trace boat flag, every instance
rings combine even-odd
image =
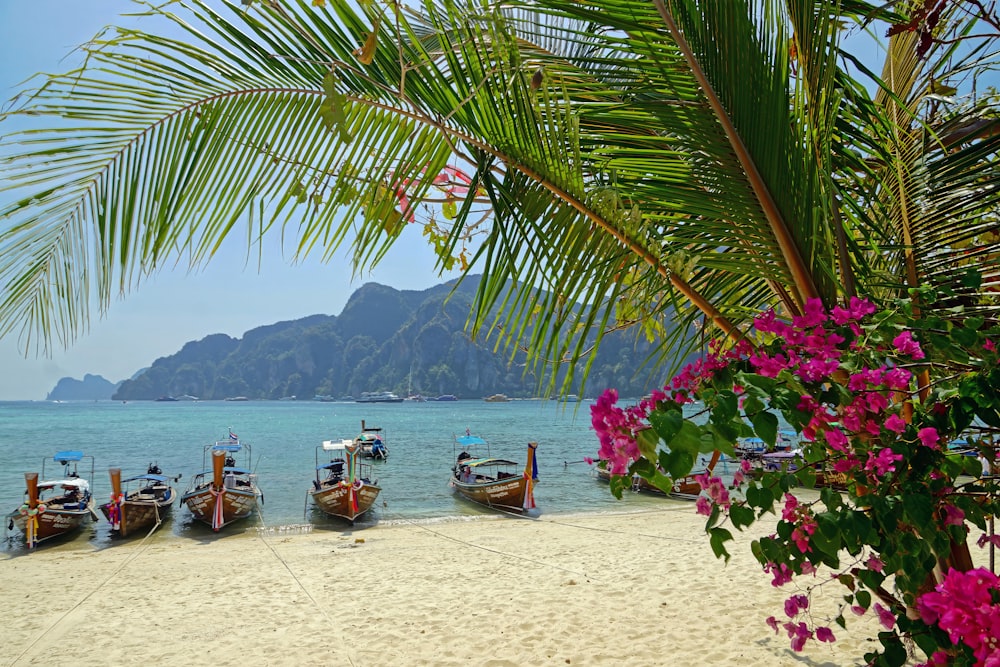
[[[238,436],[231,431],[231,428],[229,431],[229,440],[232,441],[238,441]]]

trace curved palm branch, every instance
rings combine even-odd
[[[346,3],[270,2],[215,10],[202,0],[191,0],[179,14],[151,7],[185,37],[113,29],[87,46],[88,62],[80,71],[53,77],[5,117],[44,118],[48,126],[17,131],[3,140],[5,188],[20,199],[0,210],[0,279],[11,286],[0,303],[0,335],[19,327],[47,347],[53,334],[65,343],[82,329],[92,295],[103,305],[170,261],[206,262],[229,234],[244,233],[249,247],[274,229],[294,238],[297,257],[351,243],[358,269],[377,263],[417,213],[425,214],[444,170],[458,164],[472,172],[464,188],[447,190],[441,215],[452,218],[448,233],[439,235],[435,217],[426,225],[445,266],[472,232],[484,232],[471,265],[484,273],[472,327],[499,326],[511,350],[524,339],[537,362],[586,356],[614,324],[611,303],[646,323],[678,313],[682,324],[703,313],[732,334],[761,306],[781,305],[794,314],[811,295],[835,300],[840,275],[861,266],[871,275],[892,274],[882,241],[868,248],[852,234],[869,208],[856,204],[859,185],[875,197],[886,180],[858,178],[869,156],[834,153],[838,142],[854,135],[878,145],[871,132],[844,130],[844,119],[868,118],[892,128],[856,87],[845,100],[844,73],[836,67],[836,3],[813,0],[704,2],[673,0],[649,4],[610,0],[594,3],[553,0],[509,6],[425,2],[421,12]],[[936,184],[969,174],[951,158],[938,163]],[[895,238],[869,213],[863,220],[887,238]],[[969,167],[985,164],[972,147],[963,153]],[[484,203],[493,215],[481,230]],[[992,177],[985,166],[976,187]]]

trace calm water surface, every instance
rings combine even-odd
[[[203,539],[284,526],[310,524],[316,530],[348,530],[350,525],[312,510],[305,495],[314,476],[316,448],[325,440],[352,438],[360,432],[361,420],[383,429],[390,451],[389,460],[372,464],[382,489],[376,511],[358,522],[357,528],[378,523],[448,520],[477,517],[491,512],[455,497],[448,487],[455,435],[468,429],[490,441],[492,454],[524,462],[528,442],[536,442],[540,482],[534,492],[540,515],[637,509],[671,501],[628,493],[620,502],[611,496],[606,485],[596,482],[583,458],[594,456],[599,444],[590,426],[589,402],[563,404],[553,401],[516,401],[497,403],[468,400],[451,402],[411,402],[378,404],[250,401],[148,402],[0,402],[0,512],[4,515],[21,505],[25,472],[40,471],[44,458],[46,478],[58,477],[62,470],[50,459],[58,450],[77,449],[94,458],[95,474],[91,484],[99,505],[111,494],[107,468],[121,467],[123,477],[144,473],[148,464],[155,461],[167,476],[184,475],[176,487],[183,493],[190,478],[202,469],[203,446],[226,437],[230,427],[251,449],[264,501],[261,514],[226,528],[217,536],[207,527],[192,520],[185,506],[176,503],[171,520],[159,530],[177,539]],[[86,540],[98,547],[114,545],[104,518],[61,544],[45,544],[42,548],[79,548]],[[0,542],[0,551],[23,550],[20,534]]]

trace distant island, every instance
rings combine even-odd
[[[245,332],[241,339],[218,333],[186,344],[177,353],[160,359],[118,384],[88,373],[82,381],[64,377],[48,395],[47,400],[222,400],[236,398],[250,400],[349,400],[366,392],[389,391],[404,397],[453,395],[467,400],[502,394],[512,398],[533,397],[539,393],[538,380],[507,354],[494,352],[491,344],[473,340],[463,331],[479,281],[475,275],[462,282],[453,295],[454,281],[420,291],[402,291],[375,283],[367,283],[354,292],[339,315],[318,315],[266,325]],[[625,395],[642,396],[658,383],[642,370],[652,347],[626,333],[617,332],[604,339],[587,383],[596,392],[612,385]]]
[[[66,377],[59,380],[56,385],[46,396],[46,400],[55,401],[82,400],[103,400],[110,399],[114,393],[122,383],[122,381],[114,383],[99,375],[86,374],[82,380]]]

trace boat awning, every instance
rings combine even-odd
[[[322,446],[323,450],[328,451],[341,450],[345,450],[348,446],[353,445],[353,440],[346,440],[332,441],[323,441]]]
[[[122,480],[122,483],[136,481],[140,481],[144,480],[160,482],[166,482],[170,479],[166,476],[157,474],[147,474],[149,473],[135,476]]]
[[[482,438],[478,436],[466,435],[456,437],[456,443],[464,447],[478,445],[485,445],[486,441]]]
[[[71,478],[69,479],[43,481],[38,484],[39,488],[52,488],[57,486],[68,487],[74,487],[84,491],[89,489],[89,484],[86,479],[78,478]]]
[[[81,461],[83,457],[83,452],[78,450],[66,450],[57,452],[53,458],[56,461],[63,463],[70,461]]]
[[[518,462],[509,460],[490,458],[484,459],[466,459],[459,462],[459,465],[473,467],[489,466],[508,465],[518,465]]]
[[[238,475],[243,474],[248,475],[253,474],[251,470],[233,467],[224,467],[224,472],[228,473],[231,472]],[[214,470],[207,470],[197,474],[205,476],[210,476],[214,474]]]
[[[218,442],[211,447],[215,451],[220,451],[237,452],[241,450],[242,446],[240,443]]]
[[[765,453],[761,456],[766,459],[787,459],[802,458],[802,449],[795,449],[793,450]]]

